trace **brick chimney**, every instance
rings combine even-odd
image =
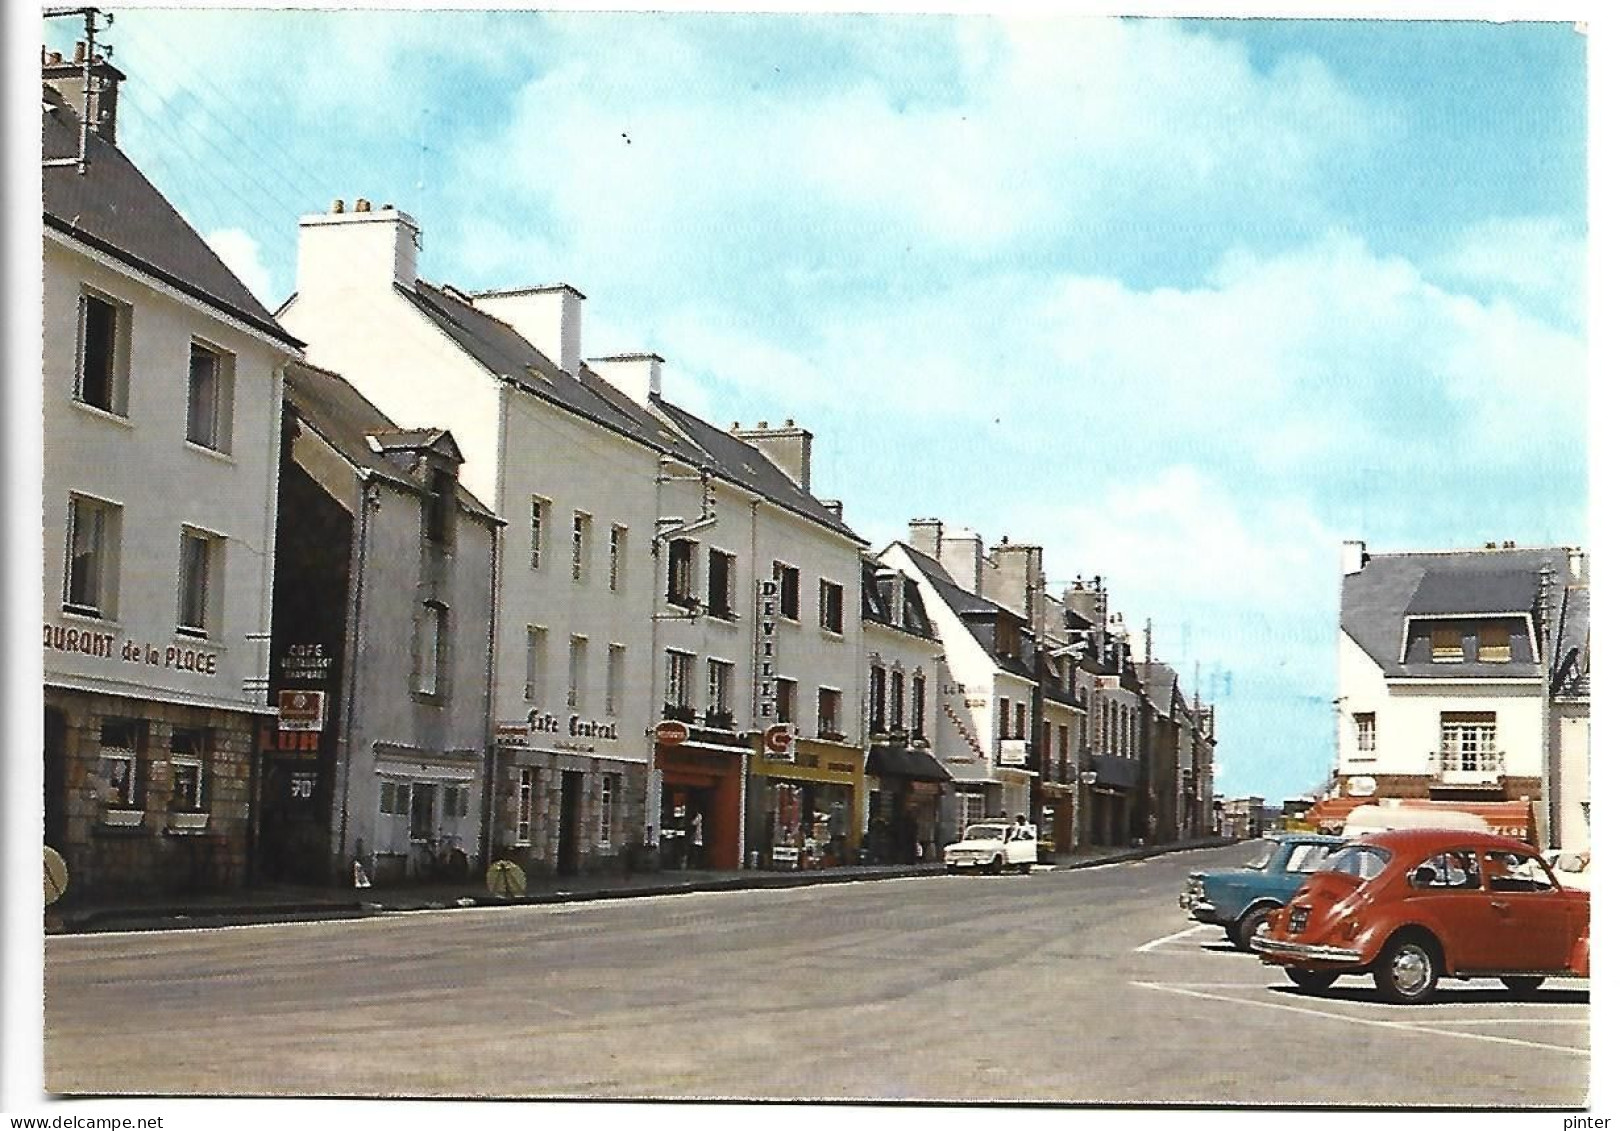
[[[636,404],[645,406],[653,397],[661,397],[661,367],[665,359],[654,353],[634,353],[589,359],[588,366]]]
[[[909,525],[908,546],[934,560],[938,561],[942,552],[943,524],[941,520],[931,518],[911,519]]]
[[[755,429],[734,429],[734,435],[755,447],[802,489],[808,491],[810,487],[812,433],[798,426],[789,417],[781,427],[772,427],[762,420]]]
[[[585,295],[568,284],[478,292],[471,297],[476,308],[508,323],[567,375],[578,378],[581,358],[582,318]]]
[[[296,288],[301,297],[310,298],[337,290],[387,288],[398,285],[411,291],[415,288],[420,229],[413,217],[389,205],[375,210],[369,201],[361,197],[349,209],[342,200],[335,200],[329,213],[300,217],[297,257]]]
[[[92,130],[110,144],[116,144],[116,115],[119,84],[126,76],[99,54],[89,61],[90,87],[90,106],[85,106],[86,43],[76,43],[73,59],[64,59],[61,53],[42,50],[42,81],[59,93],[75,113],[84,117]]]

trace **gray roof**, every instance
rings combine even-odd
[[[1179,675],[1168,665],[1155,661],[1136,664],[1145,695],[1156,710],[1167,717],[1174,711]]]
[[[338,374],[297,361],[287,366],[284,402],[288,411],[304,426],[310,428],[360,472],[418,493],[426,488],[370,444],[371,437],[395,438],[408,435],[417,438],[450,435],[438,430],[418,430],[404,434],[393,421]],[[467,489],[458,485],[457,496],[462,508],[494,522],[498,519]]]
[[[1559,635],[1555,644],[1554,694],[1561,697],[1588,697],[1590,693],[1590,638],[1591,624],[1590,589],[1585,583],[1569,585],[1565,590]]]
[[[862,555],[862,619],[869,623],[881,624],[892,629],[935,642],[939,639],[924,607],[919,586],[915,579],[903,573],[897,574],[901,584],[901,607],[899,616],[894,615],[892,587],[880,584],[880,575],[885,567],[872,557]]]
[[[1027,631],[1025,618],[1013,610],[988,598],[974,594],[958,585],[939,562],[904,542],[895,542],[896,546],[913,561],[947,606],[1001,670],[1034,682],[1037,678],[1033,638]],[[1000,616],[1010,618],[1018,624],[1019,654],[1014,656],[998,653],[995,646],[995,623]]]
[[[115,146],[92,130],[88,136],[86,172],[81,175],[74,164],[42,168],[43,217],[45,225],[105,254],[297,350],[304,345],[282,327],[142,172]],[[73,108],[50,86],[45,87],[41,153],[45,160],[73,157],[78,155],[79,119]]]
[[[1505,663],[1482,663],[1470,655],[1462,662],[1431,662],[1427,646],[1402,654],[1409,618],[1533,615],[1542,565],[1552,566],[1556,601],[1560,599],[1567,563],[1566,549],[1539,548],[1370,555],[1361,570],[1342,579],[1340,627],[1378,664],[1387,677],[1478,678],[1532,678],[1541,672],[1531,658],[1528,639],[1515,636],[1512,659]],[[1414,632],[1427,632],[1427,623],[1414,623]]]

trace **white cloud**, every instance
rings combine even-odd
[[[227,266],[260,301],[268,306],[274,306],[271,276],[262,259],[260,246],[250,235],[238,228],[213,230],[204,236],[205,241]]]
[[[1498,295],[1519,300],[1579,328],[1585,321],[1586,241],[1568,223],[1553,217],[1494,218],[1467,228],[1431,266],[1438,275],[1480,287],[1488,295]]]

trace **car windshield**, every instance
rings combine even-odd
[[[1258,845],[1255,855],[1245,863],[1244,868],[1252,870],[1265,870],[1279,846],[1278,842],[1267,840]]]
[[[1369,845],[1350,845],[1336,851],[1325,861],[1321,870],[1346,874],[1363,881],[1376,877],[1389,864],[1390,854],[1387,849]]]
[[[1001,841],[1003,839],[1005,826],[988,824],[969,826],[964,833],[963,840],[968,841],[985,840]]]

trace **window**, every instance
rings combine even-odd
[[[615,774],[604,774],[602,780],[597,841],[600,846],[610,846],[613,839],[612,835],[616,820],[617,800],[620,792],[619,785],[619,776]]]
[[[962,831],[972,824],[982,822],[985,818],[985,797],[981,794],[963,794],[959,796],[961,801],[960,812],[961,821],[958,837],[960,840]]]
[[[735,569],[735,560],[734,556],[718,549],[711,548],[709,552],[709,563],[707,591],[708,599],[706,612],[711,616],[727,619],[734,619],[736,614],[733,608],[733,592]]]
[[[545,686],[547,629],[532,625],[527,627],[527,637],[524,698],[528,702],[539,702],[544,698]]]
[[[1485,853],[1484,871],[1492,892],[1516,892],[1541,893],[1555,890],[1555,884],[1541,862],[1534,856],[1508,851],[1494,851]]]
[[[777,678],[776,685],[777,722],[790,723],[795,721],[798,715],[797,704],[798,685],[794,679]]]
[[[470,810],[470,787],[463,785],[448,785],[443,787],[444,802],[443,809],[443,817],[448,820],[452,820],[466,817]]]
[[[116,585],[122,509],[116,505],[77,495],[70,497],[67,559],[64,582],[63,610],[85,615],[110,619],[116,617]]]
[[[886,728],[885,716],[886,674],[882,668],[874,665],[870,670],[869,715],[870,730],[875,734],[884,732]]]
[[[1358,712],[1353,715],[1356,731],[1357,743],[1356,747],[1358,754],[1370,755],[1376,752],[1376,715],[1372,712]]]
[[[1509,626],[1503,623],[1487,623],[1480,626],[1478,659],[1482,662],[1505,663],[1511,661],[1511,644]]]
[[[1019,633],[1017,623],[1005,616],[997,616],[994,627],[994,651],[997,656],[1016,656],[1019,652]]]
[[[1284,865],[1285,872],[1300,874],[1315,872],[1320,869],[1328,857],[1335,849],[1335,845],[1325,844],[1299,844],[1294,847]]]
[[[610,591],[616,592],[620,590],[628,535],[628,528],[622,525],[615,525],[610,528],[608,575],[608,583]]]
[[[1410,878],[1413,887],[1435,889],[1478,890],[1482,887],[1480,871],[1475,852],[1471,850],[1456,849],[1435,854],[1413,869]]]
[[[586,700],[587,665],[588,661],[588,637],[576,635],[570,637],[569,648],[569,679],[567,697],[567,705],[574,709],[582,708]]]
[[[199,729],[174,729],[170,739],[170,758],[172,781],[170,808],[190,812],[202,811],[204,805],[204,769],[207,751],[207,731]]]
[[[822,578],[820,585],[820,626],[828,632],[843,633],[843,586]]]
[[[106,297],[86,292],[80,296],[78,358],[74,396],[80,402],[120,416],[127,414],[127,393],[129,308]]]
[[[451,542],[456,506],[456,476],[451,472],[440,467],[434,470],[431,477],[432,494],[429,506],[427,537],[430,543],[444,548]]]
[[[228,452],[230,448],[232,381],[231,356],[194,341],[191,346],[188,389],[187,440],[197,445],[222,452]]]
[[[708,662],[708,721],[710,725],[728,727],[732,725],[732,692],[734,665],[728,662],[711,658]]]
[[[1500,770],[1500,756],[1496,746],[1496,718],[1494,712],[1441,712],[1441,771],[1452,773],[1494,773]]]
[[[604,704],[606,715],[616,716],[621,709],[625,675],[625,660],[626,650],[623,645],[609,644],[606,689]]]
[[[687,539],[676,539],[669,542],[669,552],[667,582],[667,600],[672,604],[688,607],[693,603],[693,588],[692,565],[696,543]]]
[[[418,695],[435,696],[442,692],[444,656],[446,645],[448,608],[441,603],[430,600],[421,606],[418,616],[414,658],[413,689]]]
[[[1014,738],[1021,740],[1027,738],[1027,716],[1028,706],[1024,701],[1019,701],[1014,704]]]
[[[137,808],[137,789],[139,756],[143,727],[141,721],[126,719],[104,719],[101,723],[98,774],[103,784],[103,799],[109,808]]]
[[[840,739],[844,736],[841,730],[841,691],[824,687],[819,689],[818,698],[818,737]]]
[[[543,567],[549,543],[549,534],[550,500],[539,496],[531,496],[529,553],[530,567],[537,570]]]
[[[573,515],[571,568],[573,581],[584,581],[588,575],[590,562],[590,539],[592,523],[591,515],[576,510]]]
[[[1057,728],[1057,734],[1058,748],[1057,752],[1060,763],[1067,766],[1070,758],[1070,748],[1069,744],[1070,730],[1068,726],[1060,724]]]
[[[913,687],[911,701],[911,729],[913,738],[919,738],[924,736],[924,721],[926,682],[924,675],[918,674],[913,677]]]
[[[1431,632],[1431,650],[1432,660],[1436,662],[1454,662],[1463,660],[1461,630],[1454,626],[1435,626]]]
[[[220,561],[223,551],[223,540],[213,535],[185,528],[182,532],[177,630],[185,635],[206,636],[217,629],[219,596],[222,591]]]
[[[1000,697],[999,702],[999,711],[997,736],[1004,739],[1012,737],[1011,722],[1011,700],[1007,697]]]
[[[800,572],[797,567],[778,562],[775,567],[776,579],[779,584],[779,606],[781,618],[794,621],[799,620],[800,588],[799,584]]]
[[[532,835],[535,770],[531,767],[519,768],[517,792],[517,809],[515,833],[515,844],[523,846],[531,844]]]
[[[694,657],[688,653],[670,650],[667,655],[666,703],[677,708],[690,708],[692,704],[692,670]]]
[[[888,716],[889,728],[893,731],[901,731],[904,725],[903,697],[904,693],[904,674],[899,671],[895,671],[890,674],[890,687]]]
[[[437,797],[437,787],[434,783],[420,782],[411,782],[410,787],[410,802],[409,833],[411,841],[428,841],[434,834],[434,828]]]

